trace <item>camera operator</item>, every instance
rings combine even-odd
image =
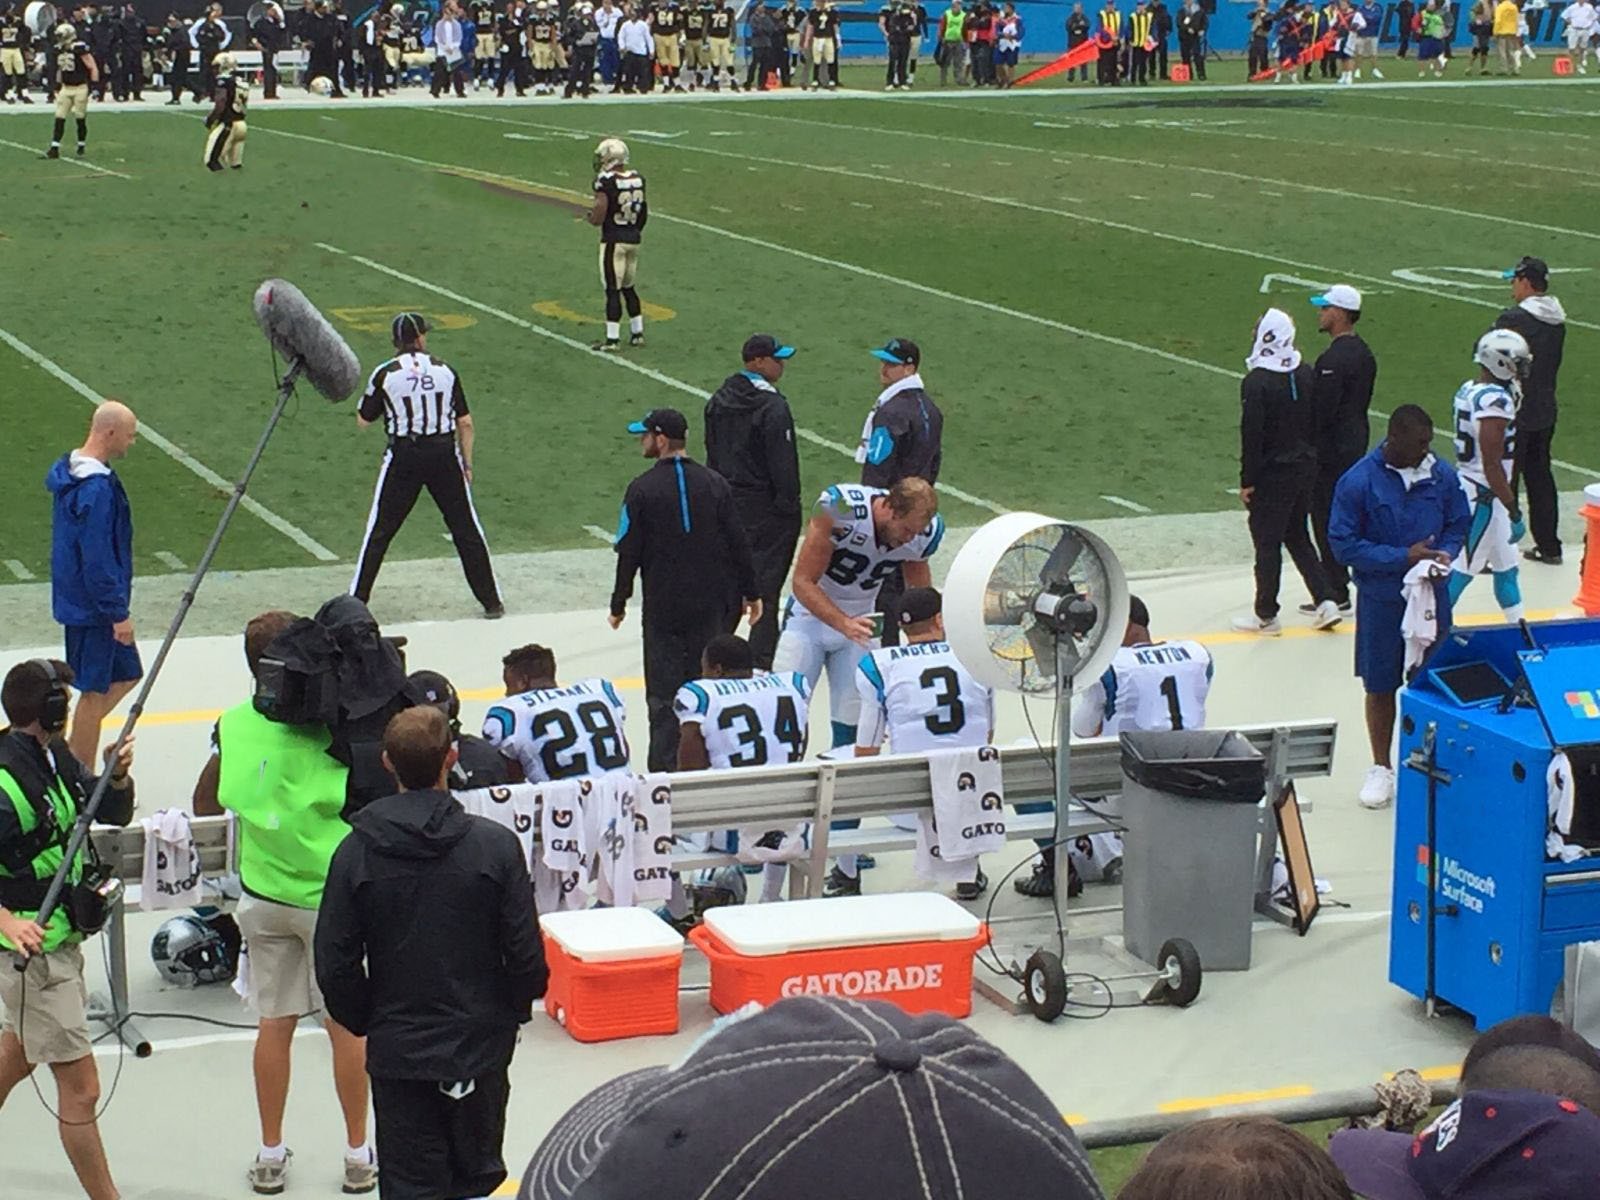
[[[13,666],[0,687],[0,701],[10,725],[0,733],[0,950],[29,955],[23,972],[0,963],[0,1002],[5,1014],[0,1039],[0,1105],[37,1064],[48,1065],[58,1085],[59,1136],[84,1192],[93,1200],[116,1200],[117,1195],[96,1124],[99,1080],[87,1024],[82,940],[105,922],[105,905],[85,879],[87,867],[81,850],[71,864],[61,902],[42,926],[36,919],[51,880],[63,862],[68,839],[97,781],[79,763],[61,736],[67,722],[73,673],[64,661],[36,659]],[[125,826],[133,815],[132,740],[106,759],[112,778],[95,819],[99,822]]]
[[[254,1191],[268,1195],[283,1190],[293,1157],[284,1144],[283,1123],[291,1072],[291,1047],[302,1014],[319,1013],[324,1005],[315,980],[312,950],[317,914],[332,855],[350,830],[342,816],[349,769],[331,755],[332,735],[323,723],[289,724],[269,720],[249,698],[222,713],[212,733],[213,753],[194,788],[193,811],[198,817],[233,813],[237,821],[242,896],[236,916],[249,948],[249,999],[259,1018],[253,1065],[262,1144],[246,1175]],[[377,1185],[377,1170],[368,1141],[364,1042],[331,1019],[325,1022],[331,1045],[335,1088],[343,1111],[345,1134],[343,1191],[348,1194],[370,1193]],[[298,619],[291,613],[271,610],[252,619],[245,628],[244,651],[252,677],[259,678],[262,658],[273,641]]]

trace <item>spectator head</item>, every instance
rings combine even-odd
[[[793,356],[795,349],[770,334],[756,334],[748,338],[742,348],[742,358],[746,370],[755,373],[769,382],[776,382],[783,374],[786,360]]]
[[[907,477],[894,484],[886,495],[875,501],[875,508],[880,502],[884,511],[874,513],[879,539],[888,547],[897,547],[909,541],[928,526],[937,512],[937,495],[930,483],[918,477]]]
[[[1147,607],[1139,596],[1129,595],[1129,616],[1122,645],[1126,646],[1141,644],[1150,640],[1150,617]]]
[[[556,685],[556,660],[553,650],[535,643],[516,648],[502,658],[502,676],[507,696]]]
[[[1461,1091],[1483,1089],[1472,1082],[1478,1063],[1484,1058],[1506,1048],[1521,1046],[1538,1046],[1560,1050],[1600,1073],[1600,1053],[1584,1037],[1568,1026],[1545,1015],[1525,1015],[1505,1020],[1488,1029],[1476,1039],[1464,1059],[1461,1070]]]
[[[1387,435],[1382,448],[1383,456],[1388,465],[1398,468],[1414,468],[1421,464],[1430,451],[1433,434],[1432,420],[1426,411],[1413,403],[1396,407],[1389,420]]]
[[[629,423],[626,431],[640,438],[643,457],[657,459],[685,450],[688,421],[680,411],[669,408],[657,408],[649,411],[640,420]]]
[[[1076,0],[1073,6],[1073,13],[1077,15],[1083,15],[1083,7],[1082,0]]]
[[[1348,331],[1359,321],[1362,302],[1361,293],[1352,286],[1340,284],[1311,297],[1310,303],[1319,309],[1318,318],[1318,329],[1323,332],[1338,335]]]
[[[932,587],[909,588],[902,594],[893,614],[894,618],[906,641],[915,642],[942,640],[944,636],[944,626],[942,618],[942,595]]]
[[[460,704],[459,696],[450,680],[441,673],[429,670],[418,670],[407,677],[411,694],[418,702],[435,708],[444,714],[451,727],[452,734],[459,734],[459,722]]]
[[[422,314],[408,311],[400,313],[393,319],[391,329],[393,344],[399,351],[406,352],[425,349],[429,326]]]
[[[1459,1089],[1461,1094],[1485,1091],[1524,1091],[1574,1100],[1593,1113],[1600,1114],[1600,1072],[1561,1049],[1540,1045],[1510,1045],[1481,1056],[1473,1062],[1470,1075],[1464,1068]]]
[[[885,388],[920,371],[920,348],[907,338],[891,338],[883,347],[872,349],[871,354],[880,362],[880,381]]]
[[[702,652],[702,671],[706,678],[750,678],[753,673],[753,659],[749,643],[744,639],[732,634],[723,634],[712,638]]]
[[[1529,256],[1523,256],[1515,266],[1502,272],[1503,276],[1511,281],[1512,296],[1518,303],[1531,296],[1545,293],[1548,289],[1548,281],[1549,269],[1544,260]]]
[[[1451,1105],[1418,1137],[1381,1130],[1345,1130],[1334,1134],[1328,1150],[1354,1192],[1368,1200],[1505,1200],[1510,1197],[1573,1197],[1594,1195],[1600,1174],[1600,1118],[1573,1100],[1523,1091],[1472,1091]]]
[[[125,403],[108,398],[97,406],[92,416],[89,431],[82,449],[84,453],[104,463],[108,463],[123,458],[135,443],[138,430],[138,422],[133,412]]]
[[[1164,1136],[1119,1193],[1120,1200],[1335,1200],[1352,1200],[1351,1192],[1329,1155],[1299,1132],[1267,1117],[1233,1117],[1198,1122]]]
[[[1019,1066],[965,1025],[941,1015],[910,1016],[893,1005],[807,996],[784,1000],[751,1016],[725,1019],[676,1066],[633,1071],[594,1090],[558,1121],[532,1158],[518,1195],[524,1200],[589,1200],[641,1194],[640,1180],[650,1179],[654,1195],[718,1200],[777,1200],[830,1194],[846,1178],[852,1194],[891,1198],[934,1193],[983,1200],[1049,1193],[1056,1200],[1103,1200],[1085,1152],[1054,1104]]]
[[[20,731],[39,732],[49,735],[59,734],[66,727],[68,698],[64,693],[74,681],[74,673],[69,665],[59,660],[32,659],[17,664],[10,669],[0,687],[0,704],[11,727]]]
[[[248,667],[253,678],[259,677],[260,663],[271,643],[299,618],[293,613],[281,610],[269,610],[254,617],[247,623],[244,633],[244,651]]]
[[[388,723],[383,738],[383,765],[394,777],[401,791],[444,790],[447,774],[457,757],[452,734],[446,717],[439,709],[425,704],[399,711]]]

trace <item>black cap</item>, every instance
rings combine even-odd
[[[887,1003],[798,996],[744,1018],[727,1018],[678,1065],[625,1074],[590,1093],[559,1120],[530,1162],[519,1195],[523,1200],[600,1200],[648,1194],[709,1200],[778,1200],[833,1193],[845,1179],[851,1196],[914,1197],[945,1200],[1103,1200],[1083,1148],[1052,1102],[1018,1065],[964,1024],[939,1014],[910,1015]]]
[[[898,365],[920,366],[920,350],[916,343],[904,338],[892,338],[882,347],[871,350],[872,355],[882,361]]]
[[[1520,278],[1525,280],[1538,291],[1542,292],[1548,289],[1549,268],[1544,260],[1530,256],[1523,256],[1515,266],[1502,272],[1502,276],[1507,279]]]
[[[392,336],[394,343],[398,346],[412,343],[420,336],[428,332],[429,327],[424,317],[418,312],[404,312],[397,315],[392,322]]]
[[[640,420],[630,423],[627,427],[627,432],[636,435],[642,435],[646,433],[658,433],[672,440],[685,440],[687,433],[687,421],[684,415],[677,410],[669,408],[657,408],[649,411]]]
[[[930,620],[942,612],[942,599],[940,593],[932,587],[911,588],[903,593],[896,609],[896,619],[901,626],[915,625]]]
[[[755,334],[748,338],[742,347],[742,360],[748,362],[759,358],[768,357],[779,359],[787,359],[795,353],[795,348],[785,344],[771,334]]]

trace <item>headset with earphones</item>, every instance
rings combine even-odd
[[[70,710],[70,689],[60,676],[53,662],[45,658],[38,658],[31,661],[44,671],[50,688],[42,707],[39,719],[41,725],[47,733],[58,734],[66,728]]]

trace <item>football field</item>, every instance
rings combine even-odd
[[[122,469],[136,508],[140,572],[192,566],[271,406],[273,369],[248,304],[255,284],[272,275],[295,281],[332,319],[369,370],[386,357],[388,318],[409,307],[434,322],[429,348],[461,371],[479,429],[475,492],[495,552],[598,546],[613,526],[624,483],[642,467],[622,426],[653,404],[685,409],[695,453],[702,398],[734,368],[745,335],[770,330],[800,348],[782,384],[796,412],[808,489],[855,476],[849,456],[878,383],[867,349],[897,334],[922,344],[926,379],[947,413],[943,509],[952,525],[973,525],[1000,509],[1031,508],[1071,518],[1212,511],[1237,505],[1236,393],[1253,321],[1269,302],[1290,311],[1309,356],[1322,349],[1308,293],[1342,280],[1369,297],[1360,329],[1379,357],[1378,408],[1421,402],[1443,426],[1474,341],[1508,299],[1498,271],[1526,253],[1547,258],[1569,319],[1557,482],[1571,489],[1600,468],[1600,413],[1584,394],[1600,360],[1599,102],[1583,83],[1472,86],[1056,90],[984,96],[949,93],[504,105],[467,100],[399,107],[252,107],[244,171],[206,173],[198,107],[92,113],[89,160],[41,162],[49,110],[0,119],[0,253],[8,301],[0,311],[0,582],[48,574],[46,466],[79,439],[92,395],[127,399],[150,431]],[[227,569],[351,562],[364,530],[382,436],[306,390],[279,431],[218,560]],[[593,143],[622,135],[648,182],[652,215],[640,265],[650,344],[612,359],[589,352],[603,314],[594,232],[577,217],[588,201]],[[441,525],[427,512],[404,528],[393,557],[449,555]]]

